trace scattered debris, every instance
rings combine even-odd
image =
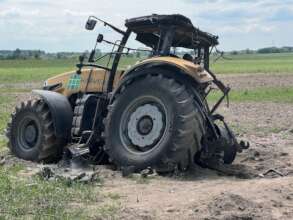
[[[138,173],[137,174],[134,166],[128,166],[126,167],[122,167],[121,169],[123,178],[124,177],[129,177],[134,175],[138,177],[146,178],[151,176],[155,176],[158,174],[150,167],[149,167],[143,170]]]
[[[251,179],[256,177],[256,176],[255,172],[248,167],[243,164],[234,164],[230,165],[222,164],[218,164],[208,163],[210,164],[206,164],[208,168],[216,171],[220,174],[228,176],[233,176],[242,179]]]
[[[286,176],[282,173],[274,169],[270,169],[268,170],[263,173],[259,174],[259,177],[263,177],[262,178],[271,173],[274,173],[282,177]]]
[[[53,180],[60,179],[64,180],[70,184],[74,182],[84,183],[86,184],[96,182],[100,182],[100,179],[98,171],[86,171],[79,169],[68,169],[68,168],[59,170],[61,169],[60,168],[56,169],[48,166],[44,166],[37,174],[37,176],[41,177],[42,179],[50,181]]]
[[[153,169],[149,167],[150,168],[145,169],[140,172],[141,176],[141,177],[146,178],[149,176],[151,176],[156,175],[156,174]]]
[[[36,175],[44,179],[44,180],[48,180],[54,176],[54,173],[51,168],[47,167],[43,167]]]

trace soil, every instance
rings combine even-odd
[[[266,74],[259,73],[255,74],[231,74],[219,75],[220,80],[221,79],[234,90],[245,90],[254,89],[260,87],[264,88],[264,87],[268,88],[273,87],[291,87],[293,83],[293,75],[291,74]]]
[[[293,105],[289,104],[244,102],[246,103],[232,103],[229,109],[222,105],[219,111],[225,115],[228,122],[236,132],[239,139],[249,140],[251,147],[239,155],[233,165],[226,167],[220,171],[213,170],[196,166],[186,173],[175,174],[171,176],[165,176],[151,175],[144,178],[137,174],[127,178],[122,177],[121,172],[112,170],[104,166],[95,167],[99,177],[104,179],[103,187],[99,189],[107,193],[119,193],[121,207],[115,215],[117,219],[202,219],[222,220],[287,219],[293,219]],[[233,87],[248,89],[259,87],[291,86],[293,81],[293,75],[284,76],[264,75],[246,75],[240,76],[226,76],[222,79]],[[30,170],[37,165],[22,161],[7,155],[7,164],[16,163],[25,163]]]

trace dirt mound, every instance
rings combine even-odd
[[[273,219],[270,209],[264,206],[264,204],[254,202],[243,197],[239,195],[230,193],[221,193],[220,195],[215,197],[207,206],[207,210],[206,211],[210,214],[205,219],[224,220],[245,220],[264,219],[268,220]]]

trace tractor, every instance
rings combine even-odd
[[[195,163],[205,163],[216,160],[223,164],[231,164],[234,160],[237,153],[248,148],[249,144],[243,141],[238,142],[233,132],[224,121],[224,117],[216,112],[221,103],[228,97],[230,88],[224,85],[209,68],[210,57],[213,48],[219,44],[218,37],[196,28],[188,18],[179,14],[167,15],[154,15],[126,19],[125,31],[95,16],[90,16],[86,23],[86,30],[94,30],[96,24],[100,23],[121,35],[121,39],[114,42],[105,39],[103,34],[98,34],[94,49],[87,55],[81,55],[75,71],[64,73],[50,78],[45,81],[42,89],[32,91],[36,98],[22,102],[15,109],[7,126],[8,147],[14,155],[25,160],[50,163],[60,160],[65,153],[73,158],[82,156],[98,164],[109,163],[119,168],[132,167],[136,172],[150,167],[162,171],[171,172],[175,170],[185,171]],[[148,53],[145,57],[132,66],[124,69],[120,68],[121,59],[133,53]],[[220,99],[209,106],[207,99],[213,86],[222,92]],[[112,50],[98,57],[96,53],[99,43],[110,45]],[[132,34],[137,42],[144,44],[144,48],[136,49],[126,45]],[[108,58],[107,64],[98,64],[102,58]]]

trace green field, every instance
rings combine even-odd
[[[265,102],[286,103],[293,103],[293,87],[280,87],[276,88],[258,88],[251,90],[232,90],[229,94],[229,99],[234,102],[243,102],[247,101],[256,102]],[[212,92],[209,96],[207,100],[215,102],[216,101],[221,97],[222,93],[218,91],[214,91],[216,92]]]
[[[211,58],[211,69],[215,72],[221,74],[256,73],[281,73],[288,74],[293,73],[293,54],[275,54],[261,55],[258,54],[254,55],[227,55],[229,60],[220,59],[215,63],[213,63],[213,58]],[[47,78],[56,74],[75,69],[76,60],[65,59],[65,60],[59,59],[61,60],[0,60],[0,83],[29,82],[34,82],[47,79]],[[120,68],[125,68],[129,65],[133,64],[139,59],[135,58],[122,58]]]
[[[118,201],[120,197],[118,194],[102,193],[100,192],[103,182],[101,178],[92,183],[86,184],[71,182],[65,179],[57,179],[52,181],[44,180],[37,175],[33,175],[29,179],[21,174],[25,169],[25,166],[19,164],[15,164],[12,166],[4,167],[0,166],[0,219],[51,219],[69,219],[103,219],[108,218],[113,219],[120,205]]]
[[[233,55],[234,56],[229,55],[225,56],[230,60],[222,59],[219,60],[215,63],[211,62],[212,69],[217,73],[222,74],[227,74],[250,73],[289,73],[293,73],[293,54],[289,54],[283,53],[285,54],[264,54],[266,55],[259,54],[255,54]]]
[[[48,78],[57,74],[62,73],[68,71],[72,71],[76,69],[75,65],[79,62],[74,59],[56,59],[54,60],[0,60],[0,83],[6,83],[37,82]],[[134,64],[138,60],[135,58],[131,58],[123,57],[119,68],[127,68],[128,65]],[[101,60],[100,64],[106,65],[107,60]]]

